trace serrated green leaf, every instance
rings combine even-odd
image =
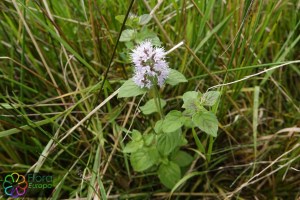
[[[163,120],[160,120],[156,122],[154,129],[157,134],[163,133],[162,132],[162,130]]]
[[[183,102],[182,108],[193,110],[197,110],[196,102],[199,101],[198,98],[199,93],[195,91],[187,91],[189,92],[185,92],[182,97],[184,104]]]
[[[135,42],[137,43],[141,43],[141,42],[146,40],[150,40],[153,45],[158,46],[161,44],[161,43],[156,33],[152,31],[147,28],[143,28],[139,33],[138,31],[135,38]]]
[[[125,148],[123,150],[124,153],[132,153],[137,151],[142,148],[144,143],[143,140],[138,140],[140,141],[132,141],[126,144]]]
[[[147,28],[143,28],[138,34],[138,37],[141,39],[152,38],[157,37],[157,34],[153,31],[152,30]]]
[[[172,156],[171,160],[177,164],[181,167],[185,167],[189,165],[190,165],[193,160],[193,157],[189,154],[183,151],[178,151]]]
[[[197,100],[198,98],[199,92],[193,91],[188,91],[184,93],[182,97],[183,101],[186,102],[190,101],[191,100]]]
[[[115,17],[116,20],[122,24],[125,18],[125,15],[119,15]]]
[[[152,38],[150,38],[151,43],[155,46],[161,46],[162,42],[161,43],[160,39],[156,36]]]
[[[120,37],[120,40],[118,40],[122,42],[131,41],[134,37],[134,32],[135,34],[134,30],[130,29],[127,29],[123,31]]]
[[[126,26],[133,27],[135,27],[136,28],[139,22],[139,17],[133,15],[133,16],[128,17],[126,21]],[[122,24],[123,23],[125,19],[125,15],[119,15],[114,18],[118,21],[118,22]]]
[[[206,133],[215,137],[217,136],[218,126],[218,121],[214,113],[213,113],[209,111],[205,111],[203,112],[199,112],[193,115],[192,119],[196,126]]]
[[[167,133],[176,131],[177,130],[182,127],[183,123],[181,117],[182,117],[182,113],[181,112],[176,110],[171,110],[166,116],[163,122],[162,128],[163,132]]]
[[[140,25],[144,25],[148,23],[151,19],[152,18],[151,15],[147,14],[143,14],[145,15],[141,15],[139,18],[139,23]]]
[[[166,164],[161,164],[158,171],[158,176],[162,184],[166,186],[166,187],[170,189],[174,187],[176,183],[180,180],[181,176],[181,171],[179,166],[175,163],[171,161]]]
[[[135,17],[129,17],[129,20],[128,21],[132,24],[129,24],[133,27],[137,27],[137,26],[139,22],[139,17],[137,16],[133,16]]]
[[[157,164],[159,162],[160,156],[158,151],[155,146],[151,146],[153,147],[148,148],[148,152],[150,160],[155,164]]]
[[[178,146],[183,146],[187,144],[188,144],[188,142],[186,138],[185,139],[184,135],[181,135],[181,137],[180,142]]]
[[[211,91],[204,93],[201,99],[201,102],[204,104],[202,105],[209,106],[213,106],[216,102],[220,94],[220,92],[218,91]]]
[[[118,95],[118,98],[131,97],[137,96],[143,94],[148,90],[144,89],[143,89],[136,85],[132,79],[127,80],[121,87],[120,87]]]
[[[164,133],[158,136],[157,144],[157,148],[160,153],[164,155],[168,155],[179,145],[181,138],[181,131],[180,129],[176,131],[168,133]]]
[[[196,126],[195,125],[192,120],[190,116],[191,116],[196,113],[191,113],[191,115],[187,116],[183,116],[182,119],[183,125],[188,128],[192,128]],[[183,112],[183,113],[184,114],[186,111]]]
[[[147,146],[151,146],[149,145],[153,144],[154,138],[155,140],[155,135],[152,133],[148,134],[143,136],[144,142],[144,144]]]
[[[129,41],[124,43],[127,49],[133,49],[135,45],[134,44],[132,41]]]
[[[168,78],[166,79],[166,83],[171,85],[173,86],[183,82],[187,82],[187,80],[183,74],[178,71],[174,69],[170,69],[170,72]]]
[[[142,148],[135,152],[130,155],[130,161],[132,166],[134,170],[139,172],[144,171],[148,169],[152,166],[157,163],[159,158],[159,154],[156,148],[154,147],[150,147],[152,148]]]
[[[132,136],[132,140],[137,141],[141,140],[142,139],[142,135],[139,131],[134,129],[134,131],[133,129],[131,134]]]
[[[155,112],[159,112],[159,111],[156,106],[155,101],[155,99],[149,99],[151,100],[147,101],[145,105],[140,107],[140,108],[143,113],[143,114],[147,115],[151,114]],[[161,108],[162,108],[166,105],[166,101],[162,99],[160,99],[161,104]]]

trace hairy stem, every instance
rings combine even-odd
[[[154,96],[155,96],[154,98],[155,104],[160,115],[161,119],[164,119],[164,115],[161,105],[160,95],[158,89],[157,84],[154,84]]]

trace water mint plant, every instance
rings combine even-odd
[[[161,87],[165,84],[172,86],[187,82],[185,76],[177,70],[169,68],[166,58],[166,52],[162,46],[156,45],[152,42],[151,38],[147,38],[143,41],[137,42],[134,40],[138,38],[139,32],[135,29],[135,36],[126,41],[129,47],[128,43],[133,41],[136,45],[126,51],[131,51],[130,56],[131,64],[133,68],[133,76],[120,87],[118,97],[131,97],[143,94],[149,94],[142,96],[149,99],[145,104],[139,107],[144,115],[152,115],[159,112],[159,119],[149,127],[144,130],[134,130],[130,131],[131,141],[127,143],[123,150],[124,153],[130,154],[130,164],[136,172],[155,171],[162,184],[171,189],[180,179],[194,158],[185,151],[180,148],[187,144],[185,133],[190,129],[198,128],[212,137],[216,137],[218,129],[218,121],[216,115],[209,109],[217,102],[220,93],[216,91],[210,91],[203,94],[196,91],[189,91],[183,94],[182,98],[183,106],[182,104],[183,111],[179,110],[170,110],[165,114],[166,101],[160,97],[161,95],[157,87]],[[202,146],[199,142],[199,138],[194,134],[198,147],[201,152],[205,153]],[[127,29],[122,34],[128,33]]]

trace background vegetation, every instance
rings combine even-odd
[[[104,0],[1,0],[0,8],[0,172],[53,172],[55,179],[55,188],[52,199],[167,199],[172,193],[160,183],[155,173],[135,173],[122,150],[130,138],[124,136],[128,128],[143,130],[158,116],[146,117],[136,112],[140,98],[117,99],[114,93],[132,74],[132,65],[125,60],[125,43],[118,43],[122,25],[114,17],[130,13],[140,15],[152,12],[152,20],[146,26],[157,33],[166,51],[181,41],[186,43],[167,56],[170,67],[182,72],[190,81],[172,88],[168,86],[161,91],[167,103],[165,110],[180,109],[181,101],[178,97],[188,90],[204,91],[215,85],[235,81],[278,65],[283,66],[223,87],[218,109],[219,131],[212,148],[207,144],[212,139],[198,130],[197,134],[206,150],[206,156],[200,153],[190,130],[185,132],[189,143],[182,148],[193,156],[193,161],[186,171],[183,179],[173,193],[171,199],[296,199],[300,197],[300,141],[299,136],[300,116],[299,107],[300,97],[299,10],[300,2],[296,0],[265,0],[261,1],[227,0],[171,0],[157,1],[137,0],[133,2],[129,0],[108,1]]]

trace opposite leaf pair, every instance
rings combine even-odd
[[[182,108],[185,108],[185,111],[182,113],[184,117],[183,119],[184,123],[187,127],[197,127],[206,133],[215,137],[217,136],[218,126],[218,121],[216,115],[212,112],[207,110],[204,106],[212,107],[217,101],[219,97],[220,93],[217,91],[210,91],[203,94],[199,93],[201,92],[190,91],[184,94],[182,98],[184,102]]]

